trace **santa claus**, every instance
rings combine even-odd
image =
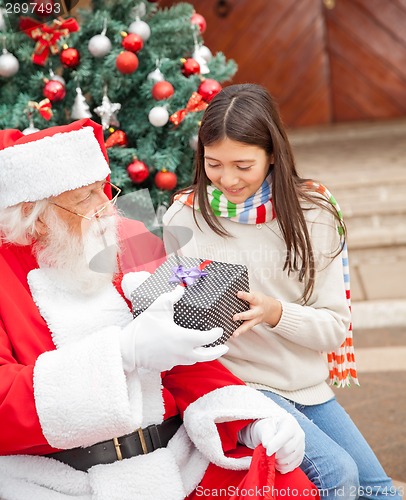
[[[54,127],[26,136],[16,130],[0,131],[0,499],[5,500],[181,500],[187,497],[270,498],[283,488],[284,495],[298,498],[319,495],[298,468],[304,454],[304,435],[296,421],[272,401],[244,385],[215,360],[227,351],[227,346],[201,347],[221,337],[221,329],[205,332],[183,329],[173,322],[173,305],[183,293],[179,288],[158,298],[145,312],[133,320],[126,294],[140,284],[140,271],[152,272],[164,259],[161,241],[146,230],[142,223],[121,218],[113,206],[120,190],[107,181],[110,172],[101,127],[87,118],[63,127]],[[251,496],[249,486],[257,488]]]

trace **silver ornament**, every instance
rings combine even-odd
[[[201,47],[196,47],[194,51],[192,56],[195,61],[199,63],[200,67],[200,74],[205,75],[203,74],[208,74],[210,71],[208,67],[207,62],[200,54],[200,51]]]
[[[197,149],[198,141],[198,137],[196,134],[189,139],[189,144],[192,149],[196,151]]]
[[[22,132],[24,135],[28,135],[39,131],[39,129],[34,126],[33,119],[31,115],[31,113],[29,113],[29,126],[22,131]]]
[[[74,101],[72,108],[71,114],[71,118],[75,120],[85,118],[90,118],[92,115],[90,111],[89,107],[83,95],[80,87],[77,87],[76,90],[77,94]]]
[[[137,20],[133,22],[129,25],[128,31],[129,33],[133,33],[139,35],[145,43],[148,39],[149,39],[151,34],[151,30],[148,24],[145,22],[141,20]]]
[[[203,45],[198,48],[199,56],[205,60],[207,62],[208,62],[213,58],[212,53],[208,47],[204,45]]]
[[[25,135],[27,135],[38,132],[39,130],[38,128],[29,126],[21,132]]]
[[[166,108],[162,106],[156,106],[151,109],[149,113],[148,118],[151,124],[156,127],[161,127],[165,125],[168,121],[169,119],[169,114]]]
[[[18,72],[19,68],[19,64],[18,60],[14,55],[10,53],[4,48],[1,56],[0,57],[0,76],[6,78],[12,77]]]
[[[103,97],[101,106],[98,107],[93,110],[101,119],[102,123],[102,127],[105,131],[111,126],[118,127],[120,124],[115,114],[121,109],[121,103],[112,103],[105,92]]]
[[[155,70],[148,74],[147,78],[148,80],[156,82],[163,81],[165,78],[163,74],[158,67]]]
[[[140,2],[140,3],[133,7],[130,12],[130,18],[134,18],[137,20],[138,20],[146,15],[146,7],[144,3]]]
[[[54,80],[59,82],[64,86],[66,87],[66,82],[64,78],[62,76],[58,75],[53,72],[52,67],[49,72],[50,75],[49,80]]]
[[[92,56],[99,58],[103,57],[110,52],[112,48],[112,44],[110,40],[105,34],[99,34],[92,37],[89,41],[88,45],[88,49]]]

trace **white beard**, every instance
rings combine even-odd
[[[45,241],[36,243],[34,247],[34,251],[40,268],[50,268],[58,270],[58,277],[68,289],[86,294],[92,294],[111,282],[117,269],[118,242],[117,233],[117,217],[113,215],[97,218],[84,224],[82,236],[72,234],[67,226],[51,209],[45,216],[44,221],[50,229]]]

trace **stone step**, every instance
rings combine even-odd
[[[364,187],[350,191],[341,192],[336,189],[334,195],[338,202],[342,210],[346,220],[351,217],[358,217],[367,216],[372,217],[376,215],[403,215],[406,222],[406,183],[390,189],[384,187],[374,190],[369,190]]]
[[[402,214],[378,214],[367,216],[358,216],[348,217],[344,210],[346,226],[348,233],[348,246],[352,249],[356,248],[360,249],[382,247],[406,245],[406,211]]]
[[[298,170],[301,176],[314,179],[326,185],[336,198],[343,212],[348,231],[348,244],[350,253],[351,290],[353,301],[357,301],[376,304],[385,301],[402,300],[400,308],[404,310],[406,302],[406,288],[404,284],[406,273],[406,119],[366,123],[348,123],[329,126],[312,127],[289,132]],[[406,314],[396,315],[406,324]],[[369,309],[368,317],[374,325],[375,321]]]
[[[406,274],[406,245],[372,248],[354,248],[349,245],[349,255],[351,282],[351,294],[354,301],[389,300],[406,299],[406,288],[404,283]],[[406,325],[406,313],[402,318]]]
[[[395,186],[401,183],[406,183],[406,119],[385,122],[345,124],[308,128],[290,132],[289,137],[292,144],[297,166],[301,175],[318,180],[324,184],[338,197],[337,190],[347,189],[351,191],[361,186],[369,187],[374,186]]]
[[[379,141],[384,137],[390,137],[405,136],[406,126],[406,118],[398,118],[392,120],[344,123],[338,123],[331,125],[321,125],[288,130],[288,134],[291,142],[294,146],[302,146],[308,144],[322,144],[328,142],[338,142],[336,141],[346,142],[367,140],[375,138]]]

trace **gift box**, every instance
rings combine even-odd
[[[179,285],[185,286],[185,292],[180,300],[174,306],[174,322],[183,327],[205,331],[217,327],[221,327],[225,330],[222,337],[210,345],[223,344],[243,322],[232,319],[235,314],[249,309],[249,304],[236,296],[238,290],[249,291],[248,272],[246,266],[195,258],[172,256],[163,264],[140,286],[132,292],[131,297],[134,318],[138,316],[156,300],[162,293],[169,292]]]

